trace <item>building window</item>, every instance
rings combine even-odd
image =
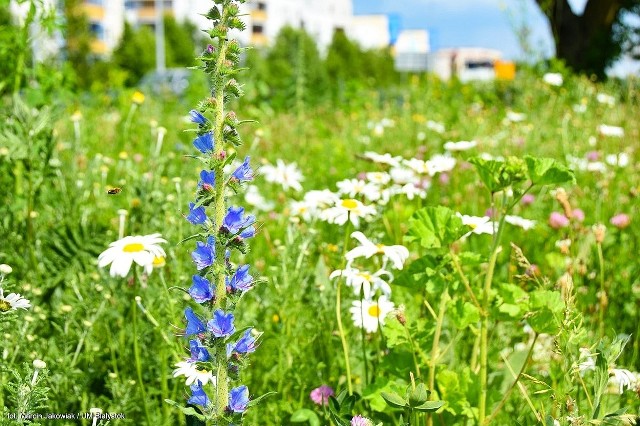
[[[252,33],[255,34],[262,34],[264,33],[264,29],[262,24],[253,24],[252,27]]]
[[[100,40],[104,40],[105,33],[103,27],[100,23],[92,22],[90,24],[90,30],[94,37]]]
[[[103,6],[103,0],[85,0],[85,3],[101,6]]]
[[[256,4],[256,8],[257,10],[266,11],[267,7],[266,3],[262,1],[258,1]]]

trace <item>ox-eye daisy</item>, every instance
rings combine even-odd
[[[359,231],[351,233],[351,237],[356,239],[361,245],[349,251],[346,255],[346,259],[350,262],[359,257],[369,258],[377,254],[381,254],[385,263],[390,260],[396,269],[402,269],[404,263],[409,256],[409,252],[407,248],[401,245],[388,246],[381,244],[375,244]]]
[[[130,269],[133,262],[145,268],[145,272],[148,274],[152,272],[154,259],[157,257],[166,257],[166,253],[158,244],[166,242],[159,233],[149,235],[143,236],[127,236],[110,244],[108,249],[99,255],[98,260],[98,267],[104,267],[111,264],[110,271],[110,276],[126,277]]]
[[[184,376],[186,377],[186,385],[189,386],[199,380],[203,386],[204,385],[211,381],[215,386],[216,380],[211,371],[208,371],[203,369],[199,369],[197,363],[193,362],[183,361],[185,362],[179,362],[174,366],[179,367],[173,371],[173,377]]]
[[[340,225],[345,224],[349,219],[353,225],[357,227],[359,226],[360,218],[367,220],[371,218],[375,215],[376,211],[375,207],[365,205],[359,201],[354,199],[346,199],[337,201],[335,206],[324,210],[321,214],[321,219]]]
[[[14,310],[21,309],[26,309],[31,307],[30,301],[24,298],[19,294],[11,293],[5,297],[2,288],[0,288],[0,315]]]
[[[363,328],[369,333],[375,333],[378,329],[379,324],[383,325],[385,321],[385,317],[394,310],[394,306],[393,302],[389,301],[385,296],[381,296],[378,300],[379,301],[359,300],[354,301],[350,310],[354,324],[357,328]]]
[[[347,285],[353,288],[355,295],[360,295],[361,291],[363,295],[366,299],[370,299],[375,291],[380,290],[384,295],[388,296],[392,293],[389,284],[381,277],[386,276],[390,279],[393,278],[392,274],[382,268],[373,274],[367,271],[360,271],[359,269],[347,267],[347,269],[333,271],[330,276],[331,279],[344,276]]]
[[[457,212],[457,214],[461,219],[463,224],[469,226],[472,230],[463,236],[462,238],[466,237],[473,233],[476,234],[494,234],[494,224],[488,216],[481,217],[475,216],[463,215]]]

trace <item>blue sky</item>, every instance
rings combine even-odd
[[[400,15],[403,29],[425,28],[430,32],[432,50],[436,50],[440,48],[465,46],[494,48],[503,52],[505,58],[516,59],[524,59],[522,51],[515,36],[514,27],[525,21],[532,31],[530,41],[536,52],[548,56],[553,53],[552,40],[547,22],[535,4],[533,0],[353,0],[354,14],[396,13]],[[585,0],[571,0],[572,5],[579,7]]]

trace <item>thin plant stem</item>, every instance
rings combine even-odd
[[[133,342],[134,356],[139,388],[144,407],[146,421],[148,425],[152,424],[149,411],[143,379],[139,347],[138,342],[137,317],[136,301],[133,298],[131,307],[132,319]]]
[[[539,423],[542,423],[542,416],[535,407],[528,394],[526,387],[521,382],[516,380],[515,382],[517,385],[521,393],[527,402],[527,403],[534,414]],[[504,357],[503,359],[508,369],[511,374],[515,379],[517,377],[511,366]]]
[[[601,340],[605,334],[605,321],[604,316],[606,305],[606,297],[605,282],[604,259],[603,252],[601,243],[597,243],[597,248],[598,258],[600,273],[600,298],[599,321],[599,333]]]
[[[360,309],[360,316],[363,326],[361,329],[362,351],[363,361],[364,370],[365,386],[368,385],[369,381],[368,366],[367,360],[366,343],[366,331],[364,328],[364,312],[363,308],[364,292],[364,286],[362,286],[360,292],[360,303],[361,301]]]
[[[482,311],[482,307],[476,297],[470,285],[469,281],[462,270],[462,269],[457,256],[455,253],[451,252],[451,256],[453,264],[461,279],[467,291],[470,296],[473,303]]]
[[[449,297],[447,290],[445,289],[441,298],[434,336],[432,347],[429,369],[428,384],[428,390],[433,391],[435,384],[435,377],[437,361],[439,354],[439,346],[443,322]],[[427,426],[433,426],[433,420],[432,413],[427,413]],[[434,396],[434,393],[430,394]]]
[[[488,359],[488,339],[489,317],[488,309],[490,292],[494,274],[497,257],[500,252],[500,241],[506,215],[507,211],[501,211],[501,215],[497,230],[494,223],[494,238],[489,263],[482,294],[481,304],[482,308],[481,313],[480,336],[480,391],[478,408],[479,412],[478,417],[478,425],[484,425],[486,416],[486,412],[488,385],[487,379],[488,373],[487,369]],[[506,207],[506,194],[503,192],[502,208]],[[495,211],[495,205],[492,193],[491,200],[492,211]]]
[[[490,424],[506,402],[514,388],[518,383],[524,373],[525,369],[531,358],[532,353],[539,334],[536,333],[527,353],[525,360],[520,370],[512,383],[504,394],[501,400],[487,419],[485,423]],[[507,359],[503,357],[505,364],[509,364]],[[512,371],[510,366],[509,368],[511,372]]]
[[[351,372],[349,356],[349,348],[343,326],[342,322],[341,301],[341,291],[342,279],[337,279],[336,302],[336,317],[338,330],[341,340],[344,355],[345,363],[347,386],[349,395],[353,395],[353,390],[351,376]],[[346,255],[350,232],[350,218],[349,216],[345,228],[345,236],[343,250],[343,258],[345,258],[344,270],[346,267],[346,260],[345,255]]]

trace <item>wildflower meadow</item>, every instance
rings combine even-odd
[[[14,71],[32,83],[1,98],[0,110],[0,424],[5,425],[429,425],[637,425],[640,412],[640,100],[638,79],[599,81],[573,74],[559,62],[520,65],[515,79],[478,82],[443,81],[430,74],[396,74],[392,80],[352,77],[345,57],[341,83],[321,85],[313,78],[324,68],[312,61],[303,34],[287,29],[296,41],[281,61],[280,87],[270,91],[267,68],[278,49],[264,55],[241,46],[231,35],[244,29],[238,0],[214,0],[205,14],[210,23],[195,53],[187,92],[178,95],[122,85],[77,92],[35,81],[46,78],[35,63]]]

